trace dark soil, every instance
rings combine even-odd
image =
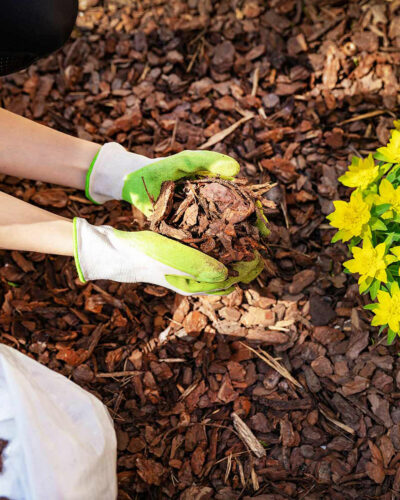
[[[354,155],[366,155],[385,143],[398,110],[400,11],[398,2],[375,1],[249,0],[108,2],[103,7],[94,0],[87,0],[71,40],[64,48],[26,71],[0,80],[0,105],[68,133],[101,143],[116,140],[132,151],[152,157],[203,147],[234,156],[242,166],[241,176],[252,184],[277,183],[266,196],[278,206],[268,214],[271,229],[265,271],[250,285],[225,297],[182,298],[156,286],[99,281],[80,284],[71,258],[1,251],[0,340],[70,378],[100,398],[110,410],[118,435],[118,474],[121,499],[247,499],[259,496],[259,500],[398,498],[400,489],[400,377],[399,342],[388,348],[386,338],[369,325],[370,315],[352,277],[343,273],[341,262],[348,258],[344,244],[330,245],[333,234],[326,221],[333,200],[350,194],[336,182]],[[1,190],[67,217],[80,216],[95,224],[107,224],[134,231],[145,226],[143,219],[126,204],[114,200],[98,207],[85,200],[83,192],[2,176]],[[265,456],[252,451],[232,422],[235,411],[266,450]],[[155,341],[169,325],[174,335],[165,343]]]

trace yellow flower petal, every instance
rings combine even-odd
[[[387,281],[387,274],[385,270],[381,269],[378,272],[377,270],[376,276],[375,274],[376,279],[384,283],[388,282]]]
[[[361,159],[353,157],[351,165],[348,168],[347,172],[338,179],[343,185],[356,188],[365,189],[379,177],[379,166],[376,165],[371,153],[366,159]]]
[[[344,242],[350,239],[354,236],[364,236],[364,234],[368,232],[368,222],[371,216],[370,209],[367,203],[364,201],[361,192],[355,191],[352,195],[349,202],[338,201],[334,202],[335,211],[327,217],[330,220],[330,224],[341,232],[340,237]],[[335,239],[339,239],[339,234],[338,232]]]
[[[358,266],[356,258],[343,263],[343,266],[348,269],[351,273],[357,273],[358,271]]]
[[[399,329],[400,318],[396,316],[397,317],[393,316],[389,318],[388,323],[389,326],[391,330],[392,330],[398,333]]]
[[[386,266],[387,266],[398,260],[395,256],[388,255],[384,257],[384,262],[385,260]]]
[[[382,259],[384,257],[386,250],[386,246],[384,243],[380,243],[382,244],[377,245],[375,249],[377,254],[378,258]],[[371,245],[372,247],[372,242]]]
[[[376,205],[387,204],[391,205],[393,210],[397,213],[400,213],[400,187],[395,189],[391,183],[387,179],[383,179],[380,184],[379,189],[379,196],[376,196],[374,201]],[[382,218],[387,219],[393,217],[393,211],[391,210],[382,214]]]
[[[393,282],[390,293],[380,290],[377,295],[378,303],[378,307],[374,311],[375,315],[371,324],[375,326],[388,324],[391,329],[397,333],[399,332],[400,320],[400,291],[397,282]]]
[[[391,260],[391,256],[386,256],[386,246],[383,242],[375,247],[374,248],[370,239],[364,239],[362,248],[356,246],[352,248],[353,259],[346,261],[343,265],[352,273],[357,273],[360,275],[359,284],[363,283],[368,278],[377,280],[386,283],[387,281],[387,276],[386,269]]]
[[[398,163],[400,160],[400,131],[396,129],[392,131],[391,137],[389,142],[387,146],[378,149],[377,151],[385,157],[389,161],[393,163]]]

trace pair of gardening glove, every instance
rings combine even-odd
[[[263,270],[263,264],[260,256],[257,252],[253,261],[233,264],[237,276],[228,278],[228,269],[217,260],[191,247],[151,231],[126,232],[117,230],[109,226],[94,226],[81,218],[74,218],[74,246],[76,267],[81,281],[97,279],[107,279],[122,282],[142,282],[160,285],[183,295],[200,294],[227,294],[233,291],[235,283],[242,282],[249,283]],[[124,200],[134,205],[146,216],[151,215],[153,209],[149,194],[155,201],[160,193],[162,182],[169,180],[174,181],[184,177],[193,177],[200,173],[220,176],[224,178],[234,177],[239,172],[239,165],[234,159],[222,154],[206,151],[185,151],[166,158],[151,159],[137,154],[128,152],[118,143],[109,143],[102,146],[89,168],[86,183],[86,195],[92,201],[99,204],[111,199]]]

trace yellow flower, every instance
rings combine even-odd
[[[393,163],[400,163],[400,131],[396,129],[392,131],[390,141],[386,147],[377,148],[377,152],[381,154],[388,162]]]
[[[386,204],[390,204],[392,206],[392,210],[396,212],[396,213],[400,213],[400,187],[396,188],[386,179],[383,179],[380,184],[379,189],[379,195],[376,195],[375,200],[376,205]],[[393,216],[392,211],[387,211],[381,216],[384,218],[390,218]]]
[[[391,289],[391,293],[382,290],[378,291],[377,297],[378,299],[378,307],[373,310],[375,316],[372,321],[372,326],[384,325],[388,324],[390,329],[395,332],[399,332],[400,326],[400,290],[397,282],[393,282]]]
[[[363,244],[363,248],[357,247],[353,247],[352,251],[354,259],[348,261],[343,264],[351,273],[357,273],[361,275],[357,283],[361,284],[369,278],[376,279],[385,283],[387,282],[387,276],[386,269],[388,265],[397,260],[396,257],[389,255],[385,255],[386,251],[386,246],[383,242],[374,248],[370,239],[366,238]]]
[[[339,230],[335,236],[336,241],[340,239],[347,242],[351,237],[364,235],[368,227],[367,224],[371,217],[369,205],[364,201],[360,192],[356,191],[351,195],[350,202],[345,202],[340,200],[334,202],[335,211],[327,217],[330,221],[331,225]]]
[[[366,159],[362,159],[355,157],[353,157],[351,165],[348,167],[348,171],[338,179],[342,184],[349,187],[365,189],[379,177],[379,166],[375,164],[372,154],[370,154]]]

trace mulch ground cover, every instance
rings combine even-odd
[[[68,133],[99,142],[118,141],[132,151],[150,156],[166,156],[187,149],[211,149],[234,156],[242,166],[240,176],[252,184],[273,185],[266,195],[271,232],[264,271],[257,280],[225,297],[182,298],[156,286],[99,281],[80,284],[71,258],[1,250],[1,283],[0,340],[72,379],[97,396],[109,407],[118,435],[119,500],[160,498],[228,500],[257,497],[261,500],[306,499],[398,498],[400,494],[400,376],[399,343],[388,348],[385,337],[369,326],[370,313],[362,308],[365,299],[359,296],[355,280],[342,272],[341,263],[347,258],[344,244],[329,244],[333,233],[325,221],[335,199],[349,195],[337,182],[353,155],[364,155],[386,143],[398,103],[400,48],[400,3],[380,1],[220,0],[105,2],[85,0],[71,40],[62,50],[23,72],[0,80],[0,104],[8,109]],[[97,207],[86,200],[82,192],[1,176],[1,190],[67,217],[81,216],[96,224],[108,224],[132,231],[143,227],[144,219],[125,202],[112,201]]]

